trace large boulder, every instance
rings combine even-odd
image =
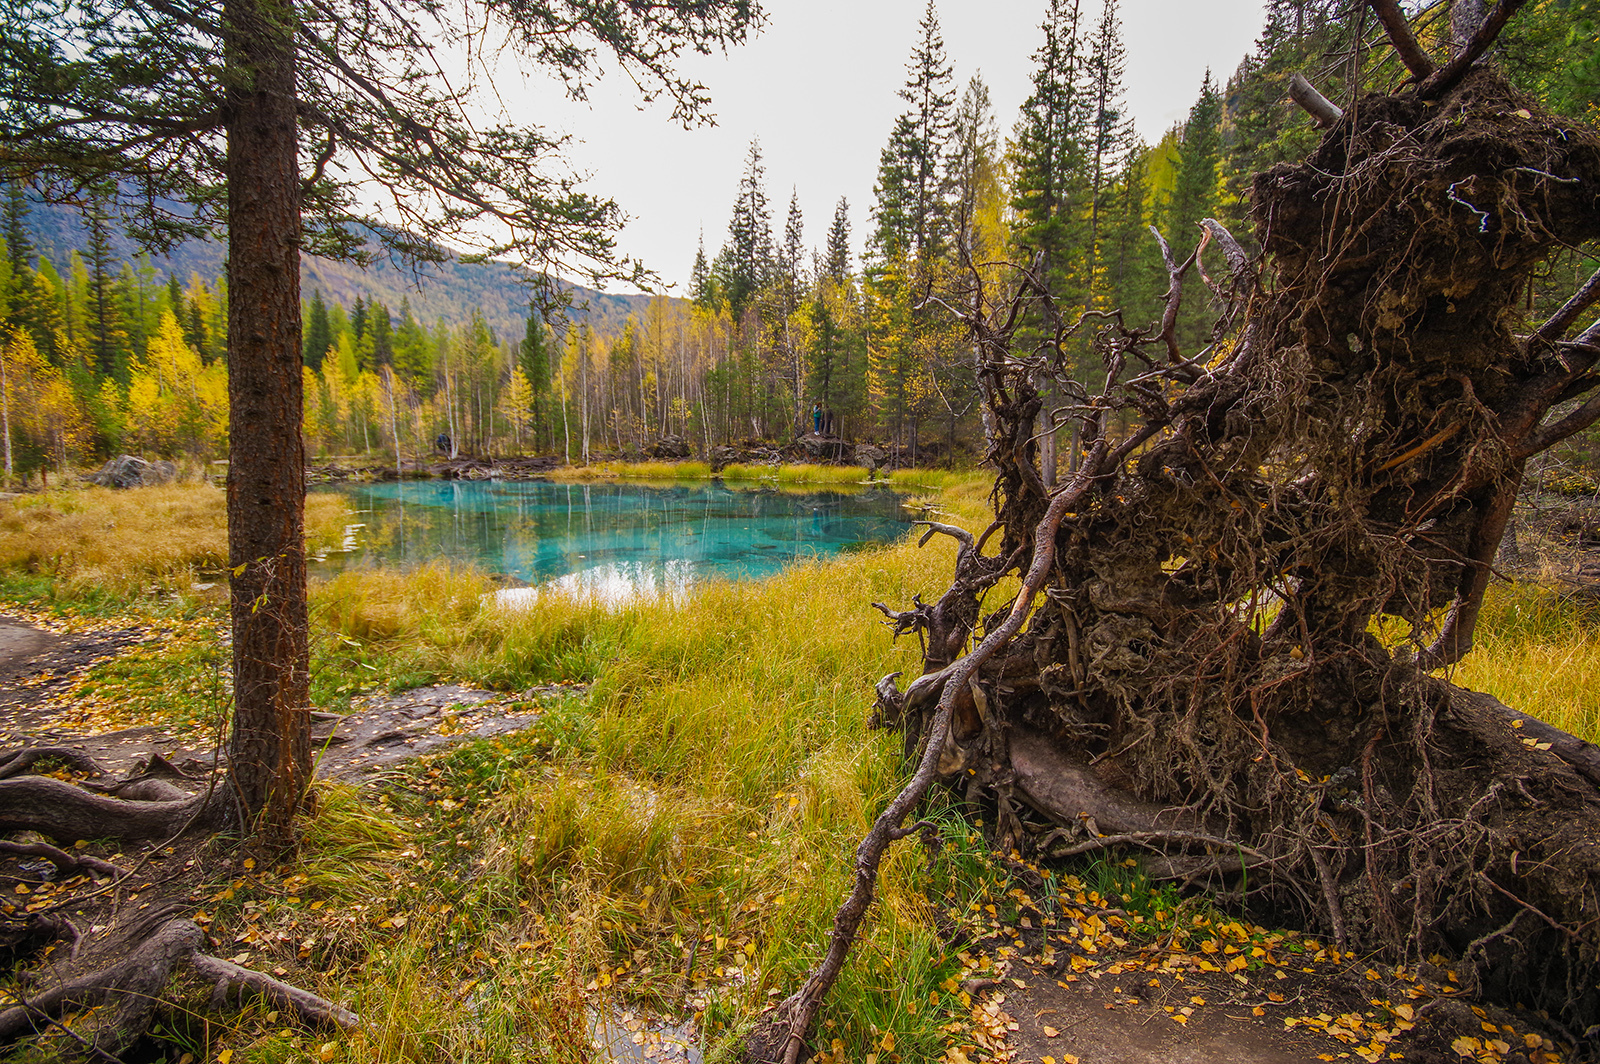
[[[173,462],[164,460],[150,462],[138,457],[124,454],[108,460],[90,479],[91,483],[101,486],[122,489],[171,483],[177,478],[177,467]]]
[[[871,471],[875,471],[885,464],[890,457],[889,453],[883,449],[870,444],[859,444],[854,448],[853,457],[854,463],[864,467]]]
[[[709,464],[714,472],[719,472],[727,466],[741,460],[741,454],[735,449],[728,446],[716,446],[709,451],[707,456]]]
[[[669,434],[662,437],[650,448],[648,453],[652,458],[661,459],[684,459],[690,457],[691,451],[689,443],[682,436],[675,434]]]
[[[851,459],[852,447],[839,438],[811,433],[801,437],[797,442],[806,459],[813,462],[826,463],[845,463]]]

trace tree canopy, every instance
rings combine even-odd
[[[382,0],[313,0],[292,7],[262,5],[290,34],[298,67],[294,88],[303,184],[304,251],[357,256],[372,230],[389,248],[428,259],[440,256],[435,242],[446,237],[475,251],[601,279],[636,273],[635,265],[618,261],[610,234],[621,220],[616,202],[583,190],[564,162],[565,135],[538,124],[483,121],[481,89],[494,58],[549,74],[570,96],[581,98],[609,67],[637,84],[646,99],[664,98],[677,122],[703,119],[709,99],[705,86],[677,72],[674,63],[686,51],[706,52],[741,42],[761,18],[755,0],[676,0],[646,5],[610,0],[492,0],[479,4],[403,4]],[[219,227],[225,206],[227,90],[243,78],[229,35],[239,6],[198,0],[3,0],[0,4],[0,168],[58,198],[77,198],[107,180],[121,181],[123,217],[140,239],[158,248]]]

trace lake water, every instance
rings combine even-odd
[[[330,485],[312,490],[342,494],[354,512],[344,549],[313,560],[312,573],[378,565],[404,568],[436,559],[469,564],[532,586],[550,586],[615,602],[640,594],[680,595],[698,580],[711,577],[752,578],[773,574],[798,558],[824,557],[896,539],[907,530],[900,495],[882,489],[798,494],[767,489],[730,489],[715,481],[665,485],[624,482],[578,483],[430,481]]]

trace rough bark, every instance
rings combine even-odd
[[[311,777],[308,625],[303,525],[305,456],[302,433],[302,390],[299,273],[301,187],[296,155],[295,54],[292,42],[293,6],[269,0],[227,0],[228,54],[239,80],[228,92],[229,358],[230,462],[227,484],[235,709],[229,752],[230,782],[242,823],[267,843],[286,843]]]

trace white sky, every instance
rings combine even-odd
[[[798,192],[808,247],[821,246],[839,196],[848,197],[857,254],[866,234],[879,155],[895,118],[906,106],[895,93],[902,84],[925,0],[763,0],[769,22],[756,40],[722,57],[691,57],[681,68],[708,85],[718,125],[686,131],[670,123],[666,106],[638,107],[630,84],[613,76],[594,89],[587,107],[555,100],[548,89],[529,85],[528,107],[536,97],[541,114],[513,112],[514,117],[560,128],[575,136],[570,161],[590,177],[589,190],[618,200],[631,219],[618,240],[621,252],[642,260],[682,294],[702,227],[709,257],[722,246],[749,142],[761,138],[776,235],[780,237],[792,189]],[[1252,47],[1264,21],[1262,0],[1121,0],[1128,103],[1140,136],[1151,143],[1188,113],[1207,68],[1224,81]],[[1040,44],[1044,0],[942,0],[938,14],[959,93],[975,71],[988,83],[1000,132],[1007,135],[1030,88],[1031,56]],[[1091,26],[1101,10],[1098,0],[1084,0],[1085,22]]]

